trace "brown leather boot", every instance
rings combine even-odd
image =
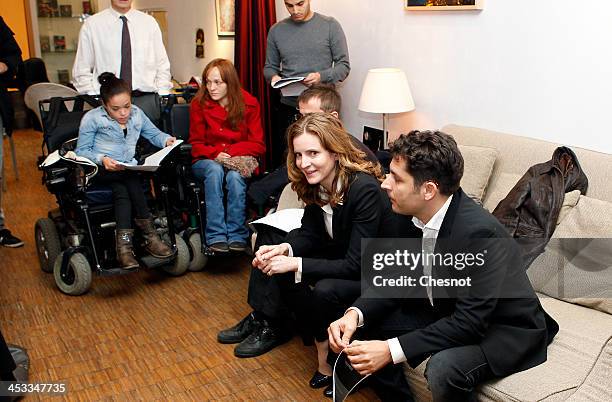
[[[155,228],[151,217],[144,219],[135,219],[136,226],[141,230],[143,238],[145,242],[145,250],[153,256],[159,258],[164,258],[172,256],[174,253],[170,247],[161,240]]]
[[[135,258],[133,252],[133,240],[134,229],[118,229],[116,232],[116,243],[117,259],[119,264],[121,268],[127,270],[131,270],[139,267],[139,264]]]

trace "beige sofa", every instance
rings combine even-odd
[[[548,349],[548,360],[539,366],[481,386],[479,397],[485,401],[612,401],[612,298],[612,267],[596,272],[600,276],[591,277],[576,269],[572,271],[552,252],[547,251],[535,261],[528,272],[544,308],[559,323],[560,331]],[[485,208],[492,210],[531,165],[549,160],[558,144],[476,128],[448,125],[441,130],[454,136],[462,151],[465,161],[465,174],[461,185],[468,194],[481,199]],[[612,155],[572,147],[589,180],[588,197],[579,197],[578,193],[568,194],[554,236],[563,231],[563,237],[612,237]],[[423,373],[425,367],[425,362],[414,370],[406,365],[406,375],[418,400],[427,401],[431,399]],[[280,198],[279,209],[302,206],[288,186]],[[574,294],[556,294],[560,278],[568,283],[578,283],[577,289],[566,286]],[[565,269],[571,276],[563,276]],[[595,233],[587,233],[595,227]]]

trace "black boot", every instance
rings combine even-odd
[[[268,320],[262,320],[257,328],[245,339],[237,345],[234,351],[235,356],[245,358],[259,356],[286,342],[291,339],[291,334],[288,330],[284,329],[279,326],[272,326]]]
[[[256,313],[252,312],[235,325],[227,329],[223,330],[218,333],[217,339],[219,343],[226,344],[230,344],[239,343],[246,339],[261,323],[255,318],[255,314]]]
[[[134,230],[130,229],[118,229],[116,232],[116,242],[117,260],[121,268],[125,270],[133,270],[139,267],[138,261],[134,258],[133,249],[133,238]]]

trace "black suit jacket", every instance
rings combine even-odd
[[[396,235],[396,225],[398,221],[394,216],[387,194],[382,190],[377,179],[369,174],[357,173],[351,179],[351,183],[343,199],[343,203],[334,207],[332,223],[333,240],[328,234],[325,227],[323,210],[317,205],[306,205],[301,227],[289,233],[286,240],[292,247],[294,256],[302,257],[302,281],[313,282],[325,278],[360,279],[361,259],[361,238],[390,237]],[[322,258],[312,258],[313,254]]]
[[[434,313],[438,319],[426,327],[408,332],[398,338],[409,364],[415,367],[432,354],[450,348],[467,345],[480,345],[493,373],[498,376],[504,376],[533,367],[545,361],[547,346],[558,330],[558,325],[543,310],[522,266],[518,247],[510,237],[505,228],[489,213],[467,196],[460,188],[454,195],[441,226],[436,243],[436,252],[441,253],[481,252],[487,250],[484,266],[460,269],[434,269],[433,277],[438,279],[471,277],[471,287],[459,288],[434,287]],[[357,300],[354,305],[363,312],[365,326],[375,325],[391,309],[398,306],[407,310],[408,303],[403,303],[398,299],[362,299]]]
[[[12,82],[17,72],[18,67],[21,62],[21,51],[17,43],[11,30],[0,16],[0,61],[6,64],[8,68],[6,72],[0,75],[0,117],[2,117],[3,123],[8,134],[11,135],[14,118],[14,113],[12,103],[9,95],[6,89],[8,85]]]

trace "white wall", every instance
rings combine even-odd
[[[218,37],[216,29],[215,8],[215,0],[134,0],[133,7],[141,9],[167,10],[168,38],[167,52],[171,65],[171,71],[174,78],[181,82],[187,81],[192,76],[201,76],[203,70],[207,63],[217,57],[225,58],[233,61],[234,55],[234,37]],[[197,28],[202,28],[205,34],[204,59],[195,58],[195,44],[196,32]]]
[[[612,44],[612,2],[608,0],[592,0],[584,3],[571,0],[486,0],[484,9],[480,12],[409,12],[404,10],[402,0],[312,0],[313,10],[336,17],[342,25],[348,40],[352,70],[341,89],[344,103],[342,113],[349,130],[360,137],[363,124],[381,127],[382,117],[357,111],[361,87],[368,69],[378,67],[400,67],[407,73],[416,105],[415,112],[391,116],[391,135],[414,129],[438,128],[449,122],[503,131],[612,153]],[[288,15],[281,0],[276,0],[278,20]]]

